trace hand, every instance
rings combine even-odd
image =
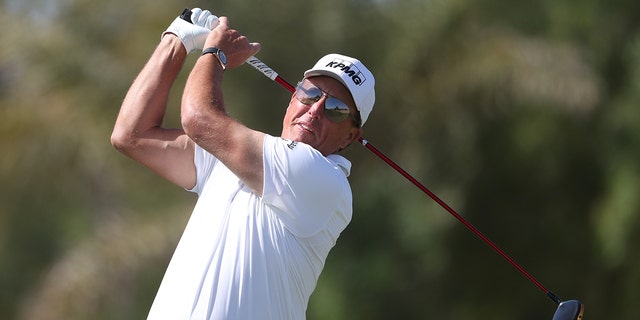
[[[169,33],[176,35],[180,39],[188,53],[202,50],[205,42],[210,31],[218,25],[218,17],[214,15],[209,11],[198,8],[193,8],[191,15],[191,22],[186,21],[180,17],[176,18],[162,35],[162,37]]]
[[[249,42],[246,36],[241,35],[238,31],[229,27],[228,17],[220,16],[218,26],[214,28],[207,38],[204,47],[215,47],[222,50],[225,54],[227,58],[227,69],[232,69],[243,64],[248,58],[259,52],[261,48],[261,44],[256,42]]]

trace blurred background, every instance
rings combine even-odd
[[[332,51],[358,57],[376,74],[377,105],[364,128],[364,137],[421,181],[510,254],[549,289],[565,300],[579,299],[586,304],[585,319],[637,319],[635,305],[640,296],[640,138],[640,2],[632,0],[550,0],[528,1],[470,0],[180,1],[0,0],[0,313],[4,319],[144,319],[195,201],[195,196],[168,183],[115,151],[108,139],[125,92],[154,49],[163,31],[185,7],[203,7],[230,18],[230,25],[264,46],[258,57],[294,84],[319,57]],[[353,163],[354,218],[332,251],[308,309],[308,319],[551,319],[556,307],[548,297],[442,209],[365,148],[355,144],[344,153]],[[246,65],[227,73],[224,84],[229,112],[249,126],[278,136],[289,93]],[[166,126],[179,126],[179,102],[184,81],[196,55],[189,59],[172,92]]]

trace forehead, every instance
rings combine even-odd
[[[331,77],[325,76],[315,76],[304,79],[311,83],[315,86],[319,88],[324,92],[329,95],[335,97],[339,99],[351,107],[355,109],[355,103],[351,94],[347,88],[339,81]]]

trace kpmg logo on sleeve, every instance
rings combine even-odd
[[[340,59],[335,59],[326,65],[327,68],[332,68],[340,70],[342,73],[352,80],[355,85],[359,86],[363,84],[366,80],[366,79],[360,70],[353,64],[351,62]]]

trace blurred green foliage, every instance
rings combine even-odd
[[[358,57],[377,75],[377,106],[365,127],[365,137],[456,209],[559,296],[585,302],[587,319],[635,319],[634,304],[640,297],[640,257],[634,253],[640,241],[640,13],[640,2],[629,0],[481,1],[447,0],[205,1],[178,1],[1,0],[0,19],[0,245],[0,314],[9,319],[144,319],[196,197],[173,186],[117,153],[109,143],[111,129],[126,90],[156,45],[162,31],[184,7],[202,7],[230,17],[231,25],[264,46],[258,57],[293,83],[322,55],[334,51]],[[361,146],[354,145],[345,152],[353,162],[354,218],[330,255],[308,309],[308,319],[550,319],[556,306],[537,288],[411,184]],[[289,94],[247,66],[228,73],[224,84],[229,112],[248,125],[277,136]],[[189,60],[172,94],[166,126],[179,126],[179,102],[182,85],[193,60]]]

